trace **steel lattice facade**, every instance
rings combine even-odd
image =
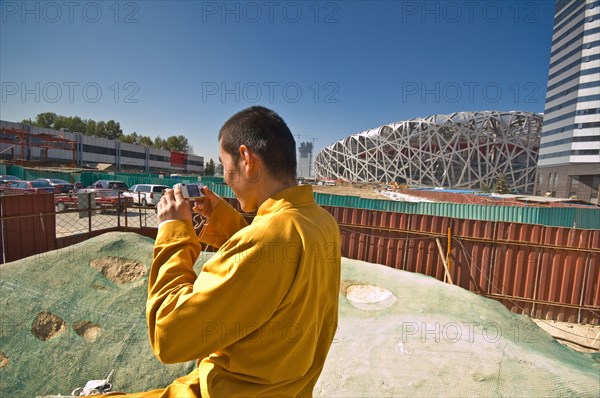
[[[460,112],[447,115],[436,115],[388,124],[350,136],[325,148],[316,156],[315,167],[317,178],[334,179],[356,182],[397,182],[412,185],[474,189],[492,186],[500,175],[504,174],[510,187],[520,193],[532,193],[533,189],[542,127],[542,116],[534,113],[515,111],[508,112],[482,111],[478,112]]]

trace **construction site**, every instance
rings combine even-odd
[[[600,208],[571,203],[526,201],[520,197],[399,189],[375,191],[373,186],[315,186],[315,198],[339,223],[342,239],[342,278],[339,299],[340,323],[323,372],[314,392],[315,396],[598,396],[600,389],[600,230],[596,225]],[[119,212],[78,209],[56,212],[51,194],[1,196],[3,260],[0,270],[0,285],[3,320],[0,332],[0,388],[6,396],[66,396],[90,381],[109,377],[114,391],[137,392],[163,387],[194,369],[194,362],[163,366],[151,353],[144,314],[147,280],[157,228],[156,214],[152,208],[135,207]],[[227,186],[207,182],[211,189],[240,208]],[[209,246],[196,262],[196,273],[213,254]]]
[[[245,382],[264,395],[296,382],[303,394],[319,397],[600,397],[600,1],[593,0],[498,2],[391,1],[300,2],[163,2],[51,2],[2,2],[2,115],[0,135],[0,398],[55,398],[113,392],[134,393],[164,388],[215,358],[227,362],[226,377],[211,368],[183,385],[207,392],[240,391]],[[288,189],[297,189],[310,213],[280,211],[276,222],[256,223],[238,234],[249,240],[229,245],[252,255],[264,231],[279,233],[284,242],[306,230],[320,251],[312,255],[302,239],[301,266],[276,260],[261,275],[243,261],[252,283],[226,261],[214,268],[215,246],[196,247],[191,230],[164,238],[177,254],[162,262],[160,239],[155,264],[170,264],[159,270],[152,265],[159,223],[190,217],[181,200],[163,196],[173,184],[203,185],[239,211],[243,208],[222,174],[252,211]],[[161,301],[158,312],[171,314],[168,333],[148,325],[146,310],[153,317],[151,272],[174,276],[171,286],[156,289],[173,301]],[[258,347],[248,336],[268,324],[275,314],[289,315],[280,338]],[[221,339],[204,351],[194,351],[210,322]],[[194,215],[196,232],[229,227]],[[204,285],[204,278],[227,279],[232,301],[222,299],[222,284]],[[322,246],[333,241],[334,268],[325,268]],[[291,270],[294,291],[271,276]],[[317,351],[295,340],[302,334],[321,345]],[[302,324],[299,308],[323,317]],[[179,344],[185,356],[169,356],[163,347]],[[210,196],[205,216],[223,202]],[[65,184],[42,187],[32,183],[54,179]],[[251,122],[242,106],[264,116]],[[285,302],[273,293],[267,282],[281,289]],[[153,351],[157,334],[168,342]],[[192,145],[220,162],[194,154]],[[285,227],[294,223],[310,222],[310,228]],[[296,363],[306,355],[309,372]],[[219,233],[226,243],[235,242],[229,233]],[[278,378],[272,375],[281,370],[296,372]],[[162,232],[183,228],[177,221]],[[338,290],[338,253],[341,257],[341,276]],[[257,214],[241,214],[251,224]],[[273,342],[293,343],[281,350]],[[305,331],[297,325],[319,325]],[[255,308],[267,314],[260,321]],[[249,332],[239,338],[237,327]]]

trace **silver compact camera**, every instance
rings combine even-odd
[[[178,186],[181,190],[183,197],[187,199],[194,200],[198,199],[204,196],[201,185],[195,184],[178,183],[173,186],[174,190]]]

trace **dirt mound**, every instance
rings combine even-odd
[[[55,315],[48,311],[41,311],[38,315],[34,321],[31,330],[34,335],[40,339],[45,341],[50,340],[57,337],[65,331],[67,327],[65,322],[59,317]]]
[[[10,362],[8,357],[2,352],[0,352],[0,369],[1,369],[7,366]]]
[[[314,397],[347,396],[358,397],[435,396],[599,396],[600,357],[590,354],[576,352],[558,343],[526,316],[511,313],[500,303],[430,277],[387,267],[343,258],[342,262],[341,289],[339,304],[339,325],[324,368],[314,391]]]
[[[145,265],[135,260],[118,257],[107,256],[91,260],[90,262],[90,266],[105,275],[108,279],[117,284],[121,284],[130,283],[140,279],[146,274],[147,270]]]
[[[88,321],[79,321],[71,325],[76,333],[90,342],[95,342],[101,332],[101,328],[98,324]]]
[[[157,360],[150,347],[145,317],[145,306],[147,295],[147,280],[152,260],[153,240],[134,233],[110,232],[71,246],[0,266],[0,349],[11,362],[0,370],[0,397],[30,397],[61,394],[67,396],[76,388],[84,386],[88,380],[104,379],[115,368],[111,382],[119,391],[143,391],[166,386],[178,377],[190,373],[194,367],[194,361],[178,364],[164,365]],[[132,280],[141,275],[135,282],[120,284],[114,282],[97,269],[91,267],[89,262],[106,257],[132,259],[142,264],[144,268],[123,261],[124,273],[134,270]],[[65,323],[65,330],[60,337],[47,341],[38,338],[32,332],[32,322],[42,310],[59,316]],[[105,261],[108,269],[115,262]],[[202,266],[199,262],[196,271]]]
[[[435,396],[599,396],[600,354],[579,353],[559,344],[526,316],[510,313],[502,304],[425,276],[353,260],[343,259],[339,303],[339,324],[323,372],[313,393],[314,397],[345,396],[360,397]],[[128,392],[145,391],[166,386],[177,378],[190,373],[195,365],[194,361],[170,365],[160,364],[150,349],[145,312],[148,271],[134,283],[117,285],[89,264],[95,258],[135,259],[150,269],[153,240],[131,233],[108,233],[73,246],[0,266],[0,303],[3,324],[0,330],[0,375],[0,396],[28,397],[52,394],[69,395],[74,388],[84,386],[88,380],[104,378],[115,368],[112,380],[115,390]],[[59,315],[75,333],[68,331],[59,338],[46,341],[34,336],[30,330],[33,316],[50,311]],[[202,253],[194,268],[196,273],[214,253]],[[59,321],[53,329],[61,330]]]

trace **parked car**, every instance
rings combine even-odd
[[[34,193],[38,192],[59,193],[58,188],[56,188],[51,185],[46,181],[42,181],[37,180],[33,181],[19,181],[13,182],[9,185],[3,187],[4,192],[10,193],[27,192]]]
[[[0,175],[0,186],[4,186],[9,185],[12,183],[20,181],[20,178],[10,175]]]
[[[133,198],[133,203],[138,204],[144,207],[149,205],[154,206],[159,202],[163,194],[164,190],[169,189],[169,187],[165,185],[145,184],[136,184],[127,191],[123,192],[123,195]]]
[[[37,181],[46,181],[51,185],[54,187],[58,188],[60,193],[68,193],[68,192],[73,190],[74,188],[73,184],[61,179],[45,178],[38,178]]]
[[[124,182],[116,180],[98,180],[89,186],[88,188],[108,189],[112,189],[114,190],[123,192],[128,190],[128,186]]]
[[[122,211],[126,205],[131,205],[133,202],[133,198],[124,196],[115,190],[109,189],[84,188],[70,193],[67,195],[59,195],[55,196],[55,204],[57,211],[62,212],[69,208],[78,208],[79,196],[81,194],[90,194],[94,195],[96,207],[117,207],[118,211]]]

